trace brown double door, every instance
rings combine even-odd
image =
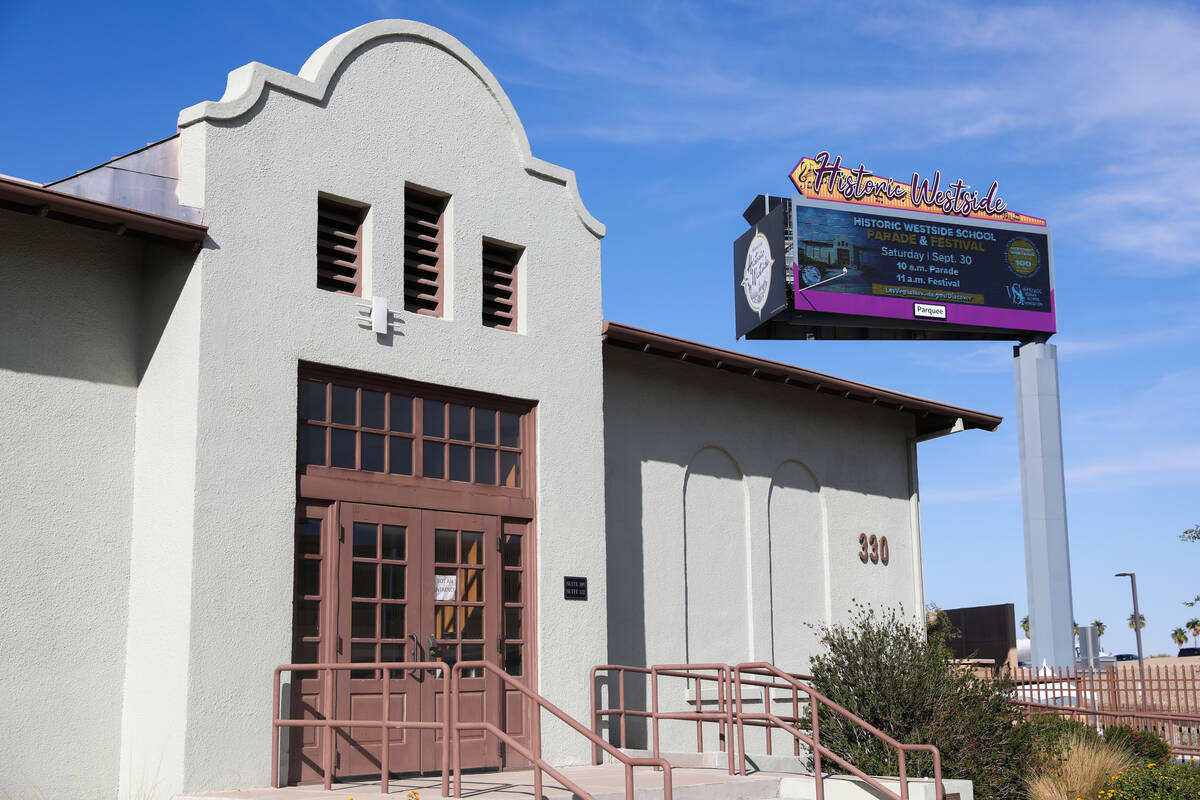
[[[487,661],[500,664],[505,641],[501,630],[507,557],[499,517],[345,502],[301,502],[297,519],[295,659],[298,663],[323,662],[356,663],[415,661]],[[443,721],[446,701],[440,676],[435,671],[349,669],[334,671],[332,680],[315,671],[297,673],[292,684],[292,717],[378,720],[382,716],[384,681],[388,681],[390,720]],[[380,774],[382,734],[377,727],[356,727],[334,730],[333,769],[335,778]],[[441,770],[442,731],[393,730],[390,735],[389,770],[398,773]],[[504,724],[501,680],[483,670],[466,670],[460,683],[460,719]],[[306,728],[292,739],[289,780],[304,783],[324,778],[323,736],[317,728]],[[479,731],[467,731],[461,739],[462,764],[467,768],[500,767],[499,748]],[[506,535],[510,549],[515,537],[518,561],[522,536]]]

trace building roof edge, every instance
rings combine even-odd
[[[207,234],[207,226],[187,222],[54,190],[44,186],[0,175],[0,208],[63,221],[68,223],[106,230],[118,235],[131,234],[135,237],[199,250]]]
[[[922,436],[959,429],[977,429],[993,431],[1002,423],[1002,417],[889,390],[809,370],[784,363],[756,357],[606,320],[602,329],[602,341],[609,345],[632,349],[705,367],[724,370],[775,383],[779,383],[896,410],[912,415],[916,419],[917,433]]]

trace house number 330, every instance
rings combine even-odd
[[[859,557],[862,563],[881,563],[886,566],[889,561],[889,550],[886,536],[881,537],[860,533],[858,539],[860,547]]]

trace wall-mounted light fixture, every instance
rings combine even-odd
[[[356,320],[360,325],[368,324],[373,332],[377,334],[386,334],[392,331],[396,325],[392,320],[386,297],[373,296],[370,303],[361,302],[356,304],[359,310]]]

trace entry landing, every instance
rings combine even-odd
[[[379,780],[338,783],[328,793],[320,787],[296,786],[281,788],[242,789],[234,791],[179,795],[177,800],[440,800],[441,775],[393,778],[390,782],[388,794],[381,794]],[[674,780],[673,793],[675,800],[767,800],[812,797],[811,793],[781,793],[783,778],[797,778],[779,773],[758,773],[744,777],[732,776],[719,769],[675,769],[671,770]],[[463,778],[462,797],[474,800],[534,800],[532,770],[465,774]],[[566,776],[589,792],[595,800],[625,800],[624,767],[618,764],[603,764],[560,768]],[[662,796],[662,775],[647,768],[634,769],[636,800],[659,800]],[[543,800],[570,800],[574,795],[547,775],[543,774]],[[417,797],[408,797],[411,792],[419,793]]]

